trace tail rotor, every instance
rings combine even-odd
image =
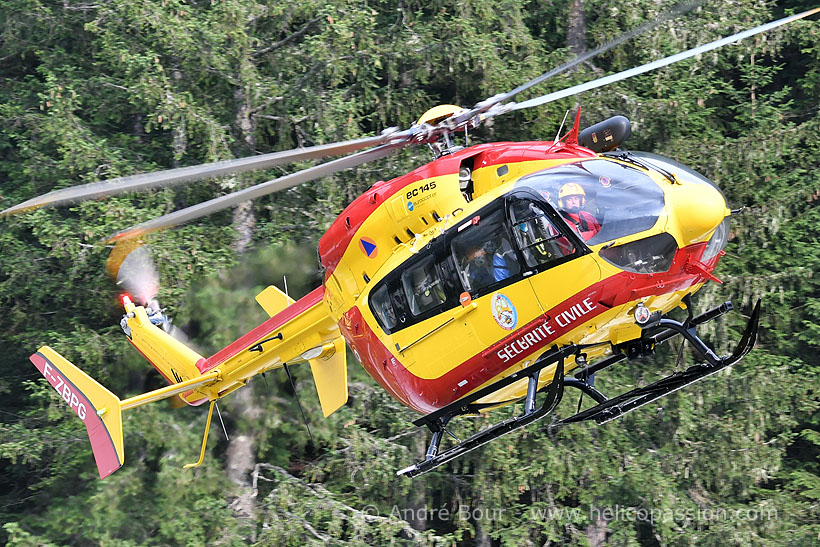
[[[120,289],[129,296],[133,302],[145,308],[150,321],[178,340],[187,344],[189,340],[186,334],[180,329],[172,324],[172,319],[166,315],[158,300],[159,284],[159,274],[154,260],[148,247],[140,242],[132,242],[124,241],[117,244],[110,255],[106,265],[106,271]]]

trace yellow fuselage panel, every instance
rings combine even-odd
[[[473,174],[476,187],[473,201],[467,202],[459,186],[458,172],[424,179],[409,184],[395,194],[386,198],[380,197],[377,185],[372,202],[373,210],[359,228],[332,274],[335,280],[326,285],[334,316],[338,319],[344,311],[358,303],[365,287],[380,279],[392,270],[392,264],[400,264],[421,250],[425,244],[485,205],[511,189],[513,183],[520,177],[540,170],[586,159],[578,157],[503,164],[510,172],[500,177],[497,173],[499,166],[477,167]]]
[[[616,287],[636,277],[602,259],[597,253],[604,247],[620,245],[666,232],[674,237],[680,248],[708,240],[728,211],[720,193],[713,188],[679,178],[673,182],[658,173],[628,165],[650,176],[663,191],[665,204],[653,226],[648,229],[594,245],[591,253],[508,285],[493,293],[481,295],[464,307],[453,307],[389,335],[380,327],[368,304],[371,290],[386,276],[402,269],[404,264],[447,230],[456,229],[475,217],[477,211],[511,191],[522,176],[547,168],[589,159],[576,157],[484,166],[476,165],[473,173],[474,199],[468,203],[461,195],[457,175],[446,175],[418,181],[407,186],[405,191],[389,198],[364,221],[327,284],[334,317],[338,318],[354,307],[362,314],[363,320],[393,357],[392,363],[422,380],[434,380],[453,372],[469,361],[473,364],[507,337],[515,338],[518,329],[546,315],[555,327],[561,326],[560,337],[551,339],[549,345],[584,344],[602,344],[586,352],[588,362],[612,351],[609,343],[618,344],[641,337],[641,329],[635,325],[633,313],[637,303],[641,302],[652,310],[667,313],[679,305],[683,297],[696,291],[701,286],[675,278],[675,284],[666,287],[644,280],[640,290],[620,289],[618,305],[581,297],[595,285],[598,296],[604,294],[602,287]],[[520,357],[516,350],[534,339],[524,339],[506,350],[505,369],[478,386],[470,382],[469,391],[485,386],[533,362],[543,350]],[[499,294],[515,306],[516,320],[509,330],[493,316],[493,306],[502,300]],[[484,402],[502,402],[523,396],[527,384],[519,382],[499,392]],[[355,244],[362,237],[370,238],[378,245],[378,256],[368,256],[365,248]],[[561,311],[570,315],[550,316],[551,311],[572,297],[578,299],[575,309]],[[401,238],[395,229],[398,221],[401,228],[414,234],[412,239]],[[412,211],[405,205],[412,202],[413,192],[427,199],[412,204]],[[541,378],[541,386],[550,381],[552,374],[546,369]],[[570,359],[565,365],[569,371],[577,365]],[[354,288],[348,278],[348,271],[356,278]],[[698,207],[698,202],[707,202],[703,208]]]

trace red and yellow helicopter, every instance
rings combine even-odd
[[[121,325],[130,342],[170,382],[167,387],[122,400],[46,345],[31,356],[31,361],[86,424],[101,479],[124,464],[121,411],[176,395],[190,405],[211,404],[198,466],[203,458],[215,401],[245,385],[255,374],[308,361],[325,417],[347,402],[346,345],[369,374],[395,398],[423,415],[414,424],[427,426],[433,434],[425,459],[397,473],[409,476],[419,475],[493,439],[544,417],[558,405],[566,388],[577,388],[596,404],[557,423],[563,424],[587,420],[606,422],[690,384],[741,359],[755,345],[760,309],[759,300],[739,344],[731,355],[720,357],[697,336],[696,327],[732,310],[730,301],[695,317],[690,299],[713,275],[727,240],[730,210],[719,188],[698,173],[664,157],[619,149],[631,130],[627,118],[615,117],[581,131],[577,114],[571,131],[554,141],[494,143],[457,147],[454,138],[494,116],[539,105],[646,72],[819,12],[818,7],[628,71],[516,104],[511,97],[643,31],[643,27],[507,93],[494,96],[468,110],[448,104],[430,109],[408,130],[389,129],[379,136],[123,178],[51,192],[2,212],[7,215],[41,207],[332,155],[356,153],[155,219],[115,235],[109,269],[133,294],[123,297],[125,312]],[[173,336],[152,290],[143,291],[130,273],[141,259],[139,238],[148,233],[385,156],[400,148],[419,143],[429,144],[435,160],[393,180],[377,182],[343,211],[319,242],[318,253],[326,274],[323,285],[297,301],[272,285],[255,297],[271,318],[208,358]],[[595,374],[614,364],[651,353],[656,345],[679,335],[693,346],[705,363],[611,398],[594,388]],[[490,410],[523,401],[522,414],[498,423],[440,452],[440,444],[450,421],[457,416]],[[665,316],[676,307],[685,307],[689,317],[681,323]]]

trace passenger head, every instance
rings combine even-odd
[[[474,267],[483,267],[487,265],[487,254],[485,250],[482,246],[475,245],[469,248],[467,253],[467,257],[468,263]]]

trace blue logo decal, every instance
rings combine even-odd
[[[378,253],[378,249],[376,244],[374,240],[368,237],[364,237],[360,239],[360,245],[363,252],[370,258],[375,258]]]

